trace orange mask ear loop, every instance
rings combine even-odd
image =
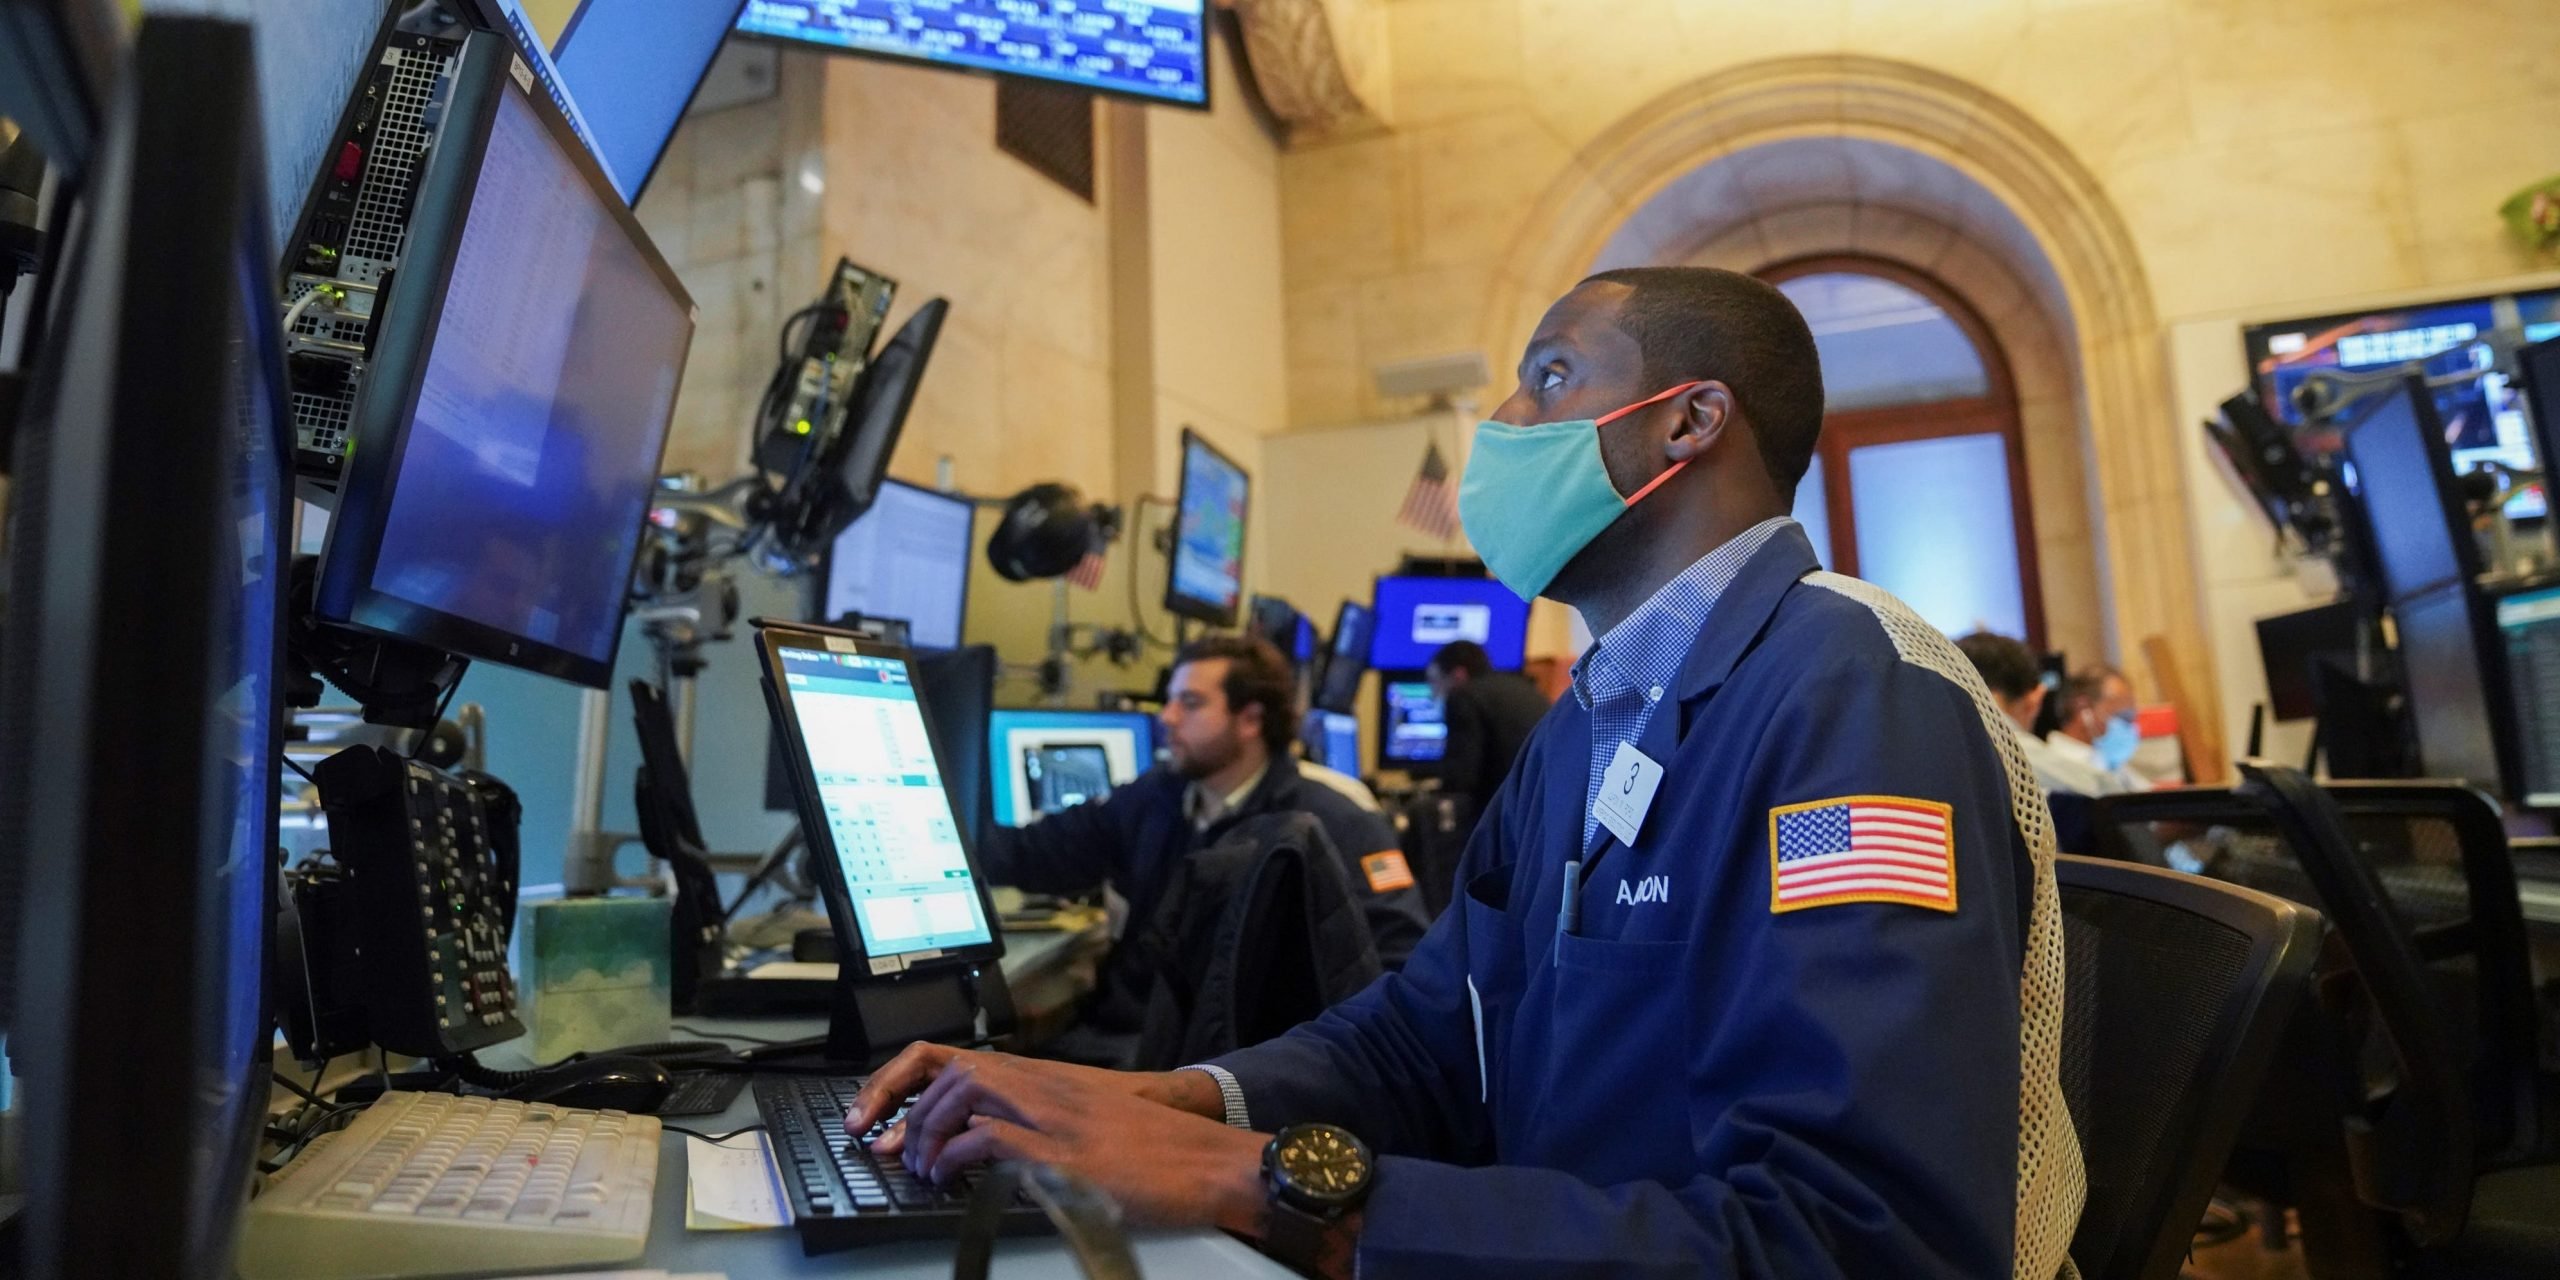
[[[1647,399],[1626,406],[1596,420],[1595,428],[1703,385],[1706,380],[1694,380],[1673,387]],[[1688,465],[1688,460],[1682,460],[1667,468],[1633,494],[1623,499],[1623,505],[1631,507],[1654,491]]]

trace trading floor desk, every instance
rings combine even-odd
[[[663,1139],[648,1249],[634,1269],[723,1273],[731,1280],[764,1280],[768,1277],[858,1277],[868,1280],[947,1280],[951,1273],[953,1249],[948,1242],[912,1242],[874,1246],[810,1257],[802,1255],[797,1232],[789,1228],[754,1231],[690,1231],[685,1228],[687,1145],[683,1136],[669,1133]],[[1139,1234],[1134,1244],[1139,1263],[1148,1277],[1286,1279],[1295,1275],[1241,1243],[1216,1231]],[[1056,1238],[1037,1236],[1000,1240],[996,1246],[993,1275],[1028,1280],[1075,1280],[1081,1274],[1070,1254]],[[798,1020],[688,1020],[686,1025],[708,1033],[734,1032],[761,1037],[813,1035],[824,1031],[821,1019]],[[708,1133],[726,1133],[758,1122],[752,1095],[744,1093],[720,1116],[694,1116],[678,1123]]]
[[[800,1277],[875,1280],[944,1280],[951,1275],[953,1248],[949,1242],[904,1242],[805,1257],[796,1230],[692,1231],[685,1226],[689,1179],[687,1138],[670,1132],[663,1137],[647,1252],[627,1269],[724,1274],[730,1280]],[[1134,1241],[1138,1261],[1148,1277],[1286,1279],[1295,1274],[1215,1230],[1140,1234]],[[1060,972],[1096,940],[1090,932],[1007,932],[1003,965],[1010,984],[1029,989],[1060,980]],[[993,1275],[1021,1280],[1074,1280],[1082,1274],[1066,1248],[1052,1236],[1006,1238],[996,1245]],[[711,1037],[731,1035],[767,1040],[822,1035],[824,1018],[687,1019],[681,1025]],[[720,1115],[688,1117],[674,1123],[708,1134],[726,1133],[758,1123],[752,1092],[742,1094]]]

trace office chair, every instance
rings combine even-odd
[[[2273,896],[2142,866],[2067,856],[2057,859],[2066,955],[2063,1081],[2088,1175],[2090,1192],[2070,1252],[2086,1280],[2166,1280],[2177,1275],[2247,1112],[2247,1102],[2279,1043],[2279,1032],[2306,990],[2320,933],[2317,912]]]
[[[2242,1143],[2260,1158],[2234,1160],[2233,1182],[2303,1210],[2305,1250],[2318,1274],[2442,1274],[2484,1277],[2560,1275],[2560,1165],[2530,1163],[2532,1100],[2514,1101],[2502,1055],[2517,1012],[2499,974],[2508,962],[2490,954],[2509,927],[2522,936],[2510,875],[2502,904],[2451,863],[2487,862],[2492,847],[2460,788],[2436,783],[2420,798],[2403,784],[2324,790],[2295,770],[2246,764],[2239,788],[2112,800],[2101,807],[2101,839],[2122,852],[2254,886],[2319,907],[2330,924],[2334,959],[2323,964],[2319,1006],[2290,1031],[2285,1059],[2260,1096]],[[2346,1195],[2388,1217],[2364,1221],[2339,1199]],[[2501,1098],[2480,1098],[2482,1080],[2500,1088]],[[2324,1252],[2352,1264],[2323,1266]]]

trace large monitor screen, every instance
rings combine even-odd
[[[334,522],[321,600],[325,613],[441,647],[602,687],[618,645],[631,570],[693,329],[691,302],[624,209],[582,168],[576,142],[511,83],[500,93],[423,372],[369,565],[343,518]]]
[[[2478,559],[2467,521],[2457,517],[2448,495],[2439,446],[2429,440],[2436,427],[2431,410],[2406,384],[2375,395],[2366,405],[2364,416],[2346,431],[2346,453],[2353,466],[2353,481],[2373,529],[2386,593],[2395,600],[2468,575]]]
[[[637,202],[686,109],[743,6],[743,0],[584,0],[562,31],[551,53],[566,89],[582,111],[591,140],[627,202]]]
[[[807,758],[865,955],[877,972],[884,963],[924,961],[946,950],[985,945],[994,938],[907,663],[903,657],[783,646],[779,651],[785,691]]]
[[[903,620],[910,626],[910,643],[919,648],[950,649],[960,644],[965,610],[974,510],[970,502],[891,480],[883,484],[872,507],[835,538],[827,559],[822,616],[831,622],[850,614]]]
[[[1322,673],[1312,704],[1327,711],[1349,713],[1354,709],[1360,683],[1367,670],[1376,617],[1369,607],[1346,600],[1341,606],[1326,646]]]
[[[1424,669],[1442,646],[1457,641],[1471,641],[1485,647],[1495,670],[1516,671],[1524,664],[1529,605],[1495,579],[1417,577],[1381,577],[1375,585],[1376,626],[1369,657],[1370,665],[1384,669]]]
[[[1177,506],[1166,607],[1177,614],[1222,626],[1234,624],[1242,600],[1243,560],[1249,501],[1248,473],[1192,431],[1184,431],[1181,491]]]
[[[1426,681],[1416,678],[1392,678],[1381,681],[1379,753],[1382,768],[1429,766],[1439,762],[1445,755],[1447,730],[1442,707]]]
[[[2523,804],[2536,808],[2560,808],[2560,587],[2517,595],[2497,602],[2496,620],[2506,652],[2510,703],[2517,715]]]
[[[990,717],[988,758],[993,788],[993,818],[1000,825],[1017,828],[1074,805],[1105,798],[1113,788],[1134,780],[1154,763],[1155,721],[1145,713],[1056,709],[999,709]]]
[[[750,0],[736,28],[743,33],[816,45],[825,48],[1054,81],[1171,104],[1206,108],[1208,100],[1205,0]]]
[[[2464,779],[2496,792],[2506,793],[2499,757],[2493,710],[2469,585],[2455,582],[2392,605],[2406,698],[2418,742],[2420,763],[2427,777]]]

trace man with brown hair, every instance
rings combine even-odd
[[[1264,640],[1217,634],[1191,643],[1178,654],[1160,721],[1166,746],[1165,764],[1097,800],[1048,816],[1019,829],[994,828],[980,855],[990,881],[1041,893],[1080,894],[1108,885],[1129,902],[1131,921],[1147,922],[1181,861],[1250,817],[1279,812],[1304,812],[1316,818],[1345,864],[1383,963],[1392,971],[1410,954],[1429,924],[1421,898],[1386,820],[1329,787],[1302,778],[1292,754],[1294,682],[1285,659]]]

